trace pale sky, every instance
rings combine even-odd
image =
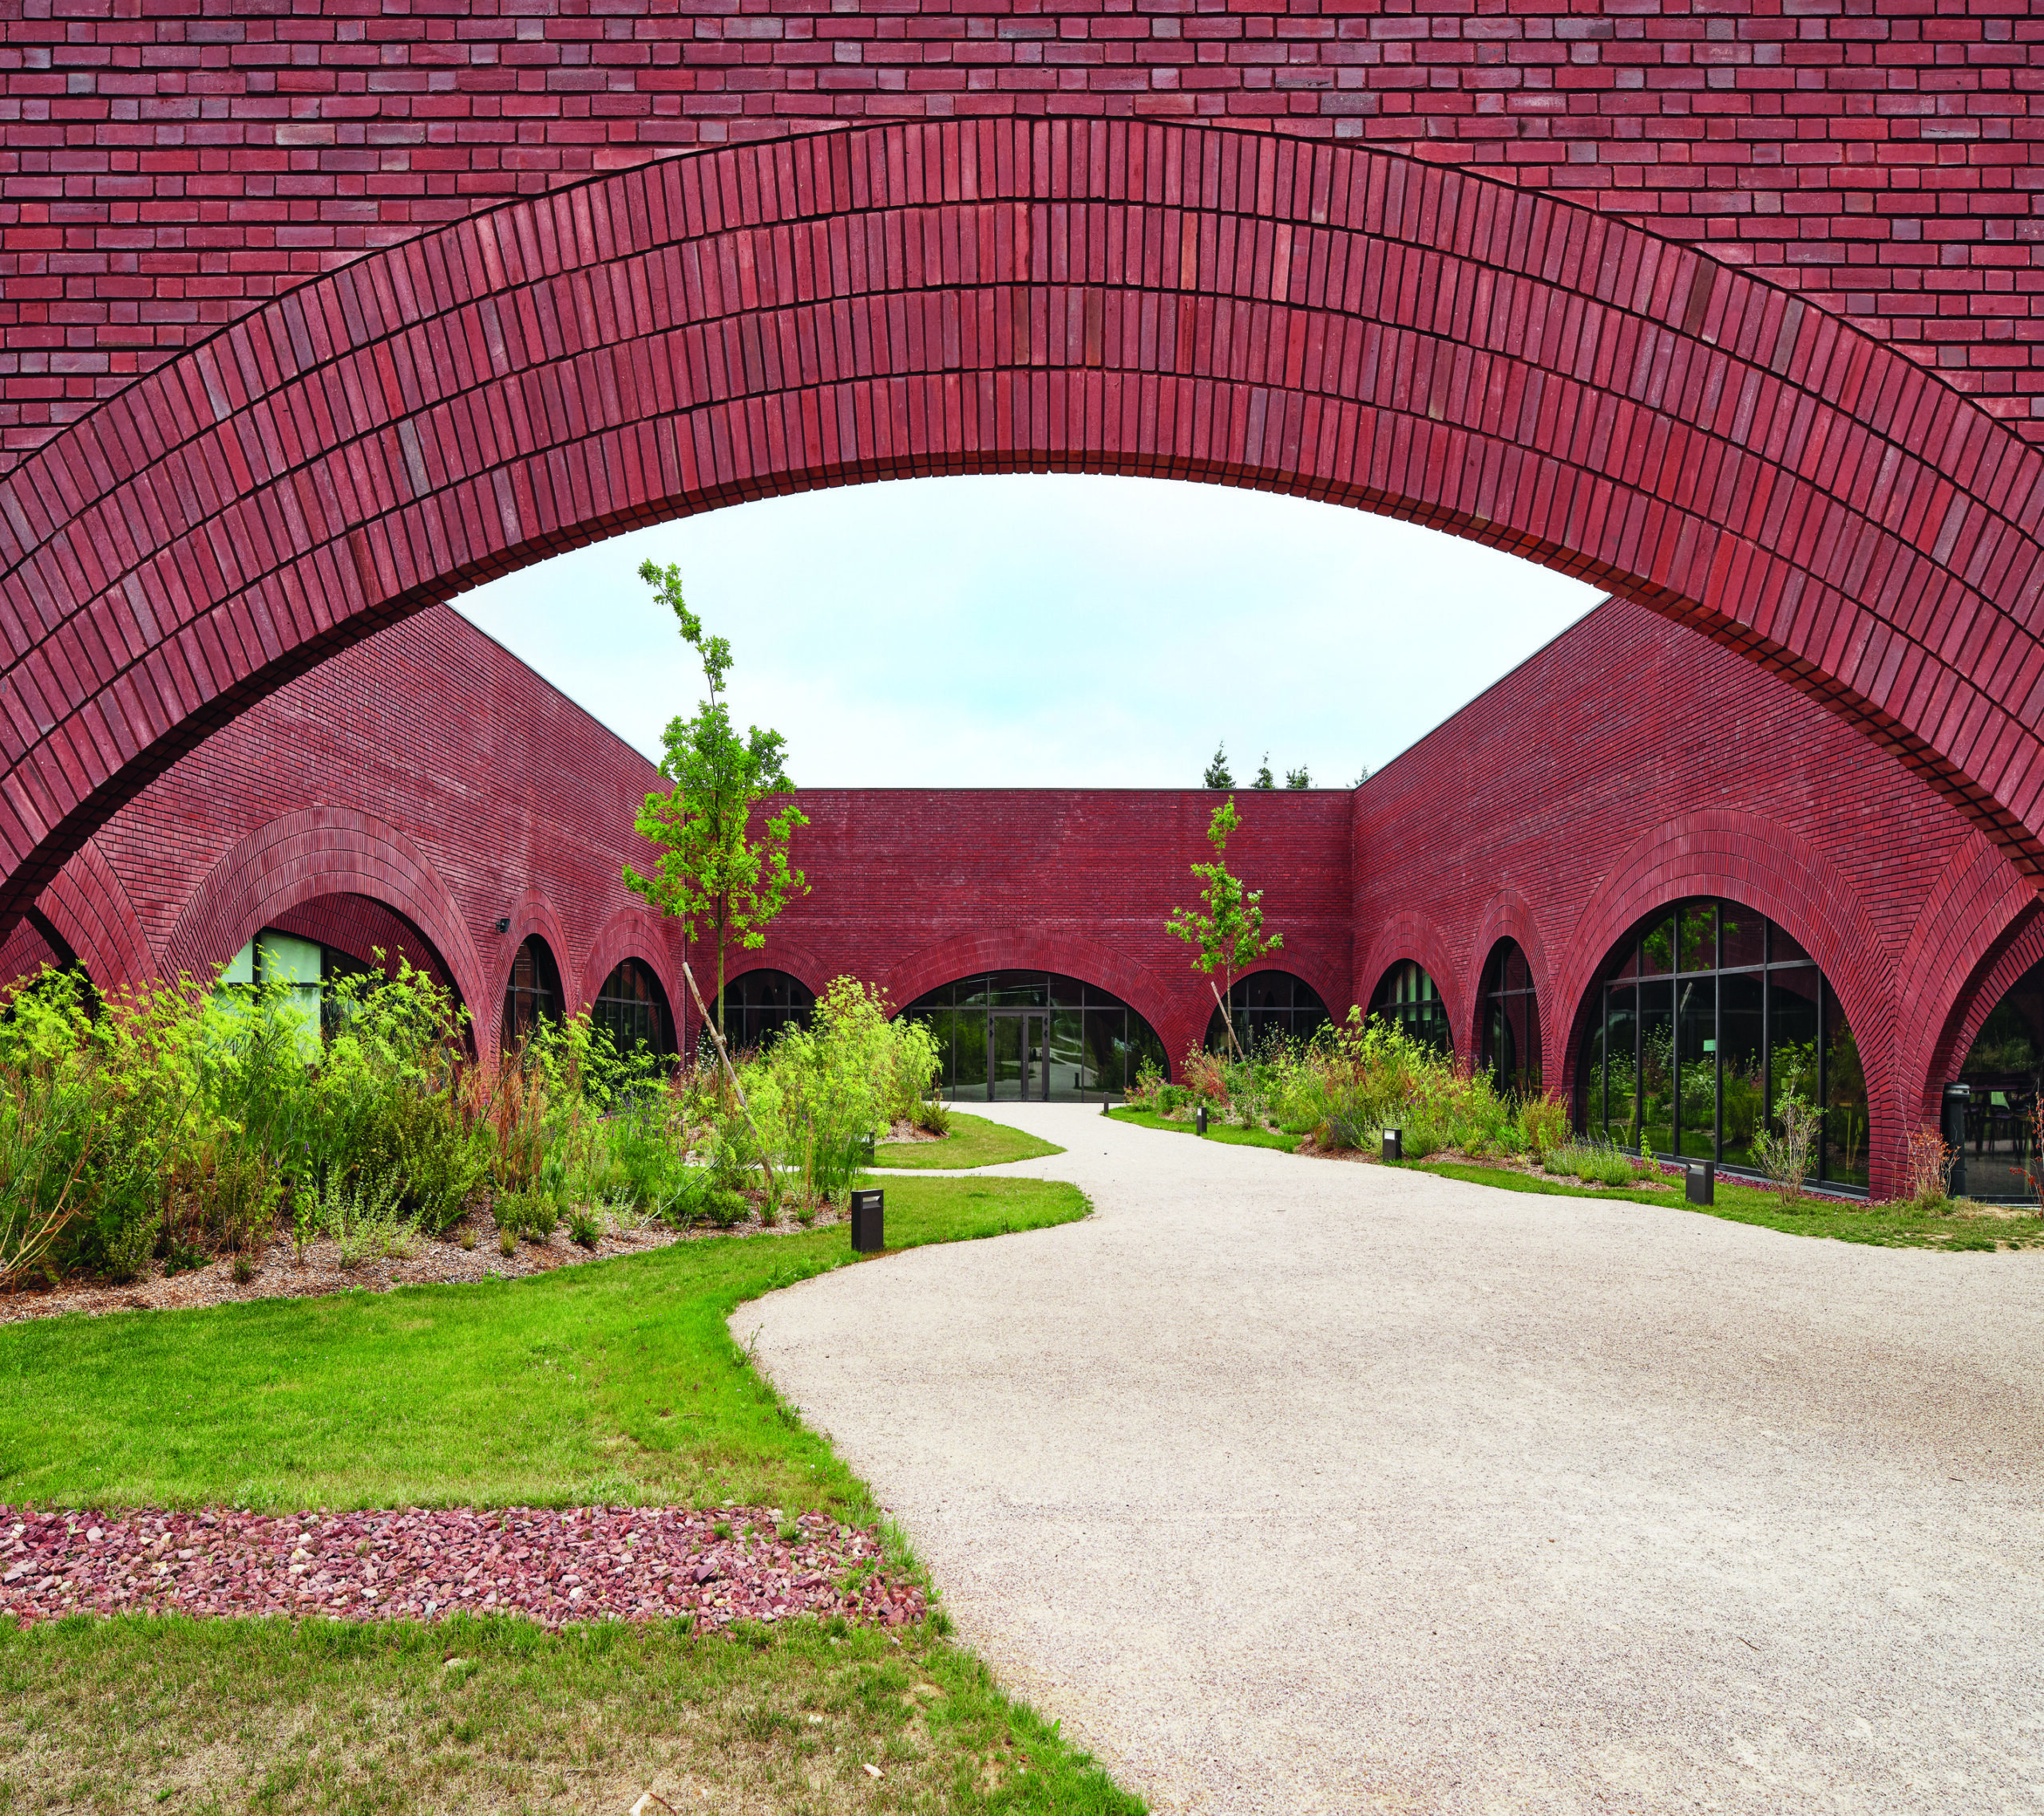
[[[1346,785],[1390,759],[1589,610],[1601,595],[1564,576],[1447,535],[1348,508],[1211,485],[1082,475],[995,475],[871,484],[727,508],[599,543],[461,595],[454,607],[625,739],[657,760],[667,719],[692,713],[704,690],[699,662],[635,572],[644,559],[680,564],[691,609],[734,647],[730,695],[736,722],[776,727],[789,739],[790,774],[801,786],[1194,786],[1222,738],[1238,785],[1247,785],[1266,750],[1277,777],[1303,763],[1317,785]]]

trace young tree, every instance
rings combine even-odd
[[[1355,783],[1351,785],[1359,788],[1369,779],[1372,771],[1367,764],[1360,766],[1359,773]]]
[[[1210,975],[1219,968],[1222,981],[1217,996],[1230,1043],[1240,1057],[1241,1046],[1234,1034],[1228,999],[1234,975],[1282,947],[1282,935],[1263,936],[1260,892],[1246,892],[1242,881],[1227,870],[1225,861],[1226,844],[1241,822],[1231,797],[1214,810],[1206,835],[1216,853],[1213,863],[1192,864],[1192,873],[1204,880],[1199,910],[1176,909],[1167,924],[1167,931],[1196,948],[1192,967]]]
[[[1234,787],[1233,776],[1227,766],[1224,741],[1217,746],[1216,753],[1204,773],[1202,785],[1209,789],[1226,789]]]
[[[1289,770],[1286,774],[1285,786],[1289,789],[1297,790],[1310,789],[1312,785],[1308,769],[1303,766],[1297,769]]]
[[[1251,786],[1258,790],[1274,790],[1277,785],[1269,763],[1269,754],[1267,750],[1258,773]]]
[[[764,944],[764,930],[793,896],[809,892],[803,873],[790,867],[787,851],[794,829],[809,822],[791,801],[754,826],[756,808],[795,789],[783,767],[786,742],[779,733],[753,726],[742,737],[733,726],[721,692],[732,660],[727,639],[708,636],[683,599],[679,568],[646,561],[638,576],[675,614],[683,639],[700,654],[710,694],[691,719],[674,718],[666,728],[661,774],[672,787],[649,794],[636,823],[638,832],[662,850],[652,876],[642,876],[627,863],[623,872],[627,885],[666,914],[681,919],[687,939],[707,938],[716,954],[715,1018],[722,1036],[727,954],[731,946],[755,950]]]

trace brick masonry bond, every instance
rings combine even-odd
[[[366,10],[347,0],[259,8],[212,0],[173,10],[126,0],[89,8],[6,0],[0,25],[0,460],[12,461],[200,337],[319,272],[506,200],[687,150],[895,120],[1049,117],[1168,119],[1368,144],[1568,197],[1759,274],[1889,342],[2029,436],[2044,434],[2044,219],[2037,208],[2040,20],[2018,0],[1823,0],[1397,5],[1363,0],[624,0],[595,10],[564,1]]]

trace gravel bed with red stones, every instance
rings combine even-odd
[[[164,1612],[200,1617],[278,1615],[351,1619],[435,1619],[458,1611],[523,1614],[549,1626],[590,1618],[646,1620],[690,1616],[703,1629],[810,1616],[892,1628],[921,1620],[928,1610],[920,1587],[884,1569],[878,1533],[812,1513],[788,1523],[773,1509],[598,1508],[411,1510],[275,1516],[231,1509],[43,1512],[0,1504],[0,1616],[23,1626],[75,1613]]]

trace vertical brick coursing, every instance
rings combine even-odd
[[[694,0],[362,7],[348,0],[78,6],[9,0],[0,16],[0,441],[11,459],[194,340],[309,276],[503,200],[687,149],[901,119],[1168,119],[1379,147],[1560,195],[1751,270],[1884,338],[2030,435],[2044,431],[2044,321],[2036,256],[2040,22],[2019,0],[1744,0],[1406,5],[1362,0]]]

